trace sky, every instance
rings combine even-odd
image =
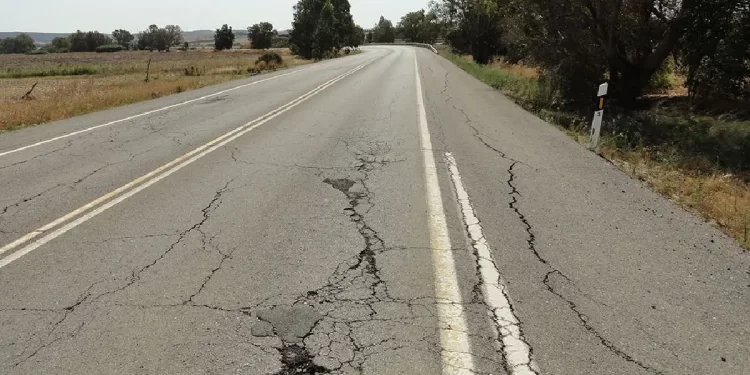
[[[298,0],[133,0],[122,1],[83,0],[0,0],[0,31],[15,31],[61,33],[68,33],[77,30],[95,30],[108,33],[116,29],[126,29],[134,32],[145,29],[151,24],[162,26],[169,24],[176,24],[181,26],[183,30],[215,29],[226,23],[236,29],[241,29],[258,22],[269,21],[279,30],[291,28],[293,9]],[[349,0],[352,7],[352,13],[356,23],[366,28],[374,26],[382,15],[396,23],[405,13],[426,8],[428,0]]]

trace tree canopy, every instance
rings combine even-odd
[[[741,95],[750,75],[750,0],[438,0],[430,3],[430,14],[434,14],[441,26],[443,35],[455,51],[472,55],[476,63],[485,64],[497,55],[512,61],[523,61],[541,68],[545,80],[572,102],[586,102],[590,100],[592,88],[607,79],[612,85],[611,95],[625,102],[632,101],[643,93],[668,60],[674,60],[687,74],[688,87],[694,95]],[[399,24],[408,39],[419,38],[418,27],[421,15],[410,13]]]
[[[441,26],[439,22],[437,14],[433,12],[427,12],[423,9],[419,11],[409,13],[402,17],[397,27],[405,40],[417,43],[434,43],[440,36]]]
[[[215,49],[220,51],[225,50],[232,49],[235,39],[235,35],[232,28],[225,23],[220,29],[216,29],[214,37]]]
[[[381,16],[378,24],[374,27],[372,31],[373,35],[372,39],[374,43],[394,43],[396,38],[396,30],[393,25],[391,21]]]
[[[135,38],[129,31],[123,29],[119,29],[112,32],[112,36],[116,43],[121,46],[125,49],[130,49],[132,43]]]
[[[26,34],[23,33],[15,37],[11,37],[3,39],[0,39],[0,53],[5,54],[14,54],[27,53],[32,51],[35,49],[34,40]]]
[[[96,51],[97,47],[113,43],[111,36],[94,31],[83,32],[79,30],[77,32],[70,35],[70,52],[92,52]]]
[[[351,41],[352,35],[356,30],[350,10],[349,0],[299,0],[295,7],[294,19],[290,36],[290,41],[292,52],[301,57],[308,59],[320,59],[332,54],[337,54],[339,50]]]
[[[251,42],[251,48],[256,49],[267,49],[272,47],[274,38],[277,34],[277,33],[272,24],[268,22],[262,22],[249,27],[248,28],[248,38]]]
[[[139,32],[137,45],[139,50],[152,50],[165,51],[169,52],[171,48],[182,44],[183,40],[182,29],[176,25],[168,25],[164,28],[160,28],[154,24],[149,26],[149,28],[140,33]]]

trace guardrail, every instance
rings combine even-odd
[[[365,46],[376,45],[384,45],[388,46],[395,45],[400,45],[413,46],[421,48],[424,48],[432,51],[432,52],[437,54],[438,52],[433,46],[429,44],[417,43],[408,43],[405,42],[401,43],[371,43],[365,44]]]

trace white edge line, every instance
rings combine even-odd
[[[314,66],[282,74],[256,81],[230,88],[197,98],[167,106],[145,112],[135,115],[80,130],[42,141],[32,144],[7,151],[0,152],[0,157],[8,155],[50,143],[63,139],[71,137],[116,124],[156,113],[170,109],[210,98],[219,95],[272,80],[299,73],[311,69],[316,68]]]
[[[415,52],[414,59],[416,82],[418,115],[421,145],[423,157],[426,200],[428,208],[429,228],[435,277],[435,290],[442,351],[442,367],[444,375],[455,375],[474,374],[474,360],[472,355],[467,320],[458,283],[456,270],[438,178],[437,168],[431,141],[422,91],[422,87],[417,57]]]
[[[503,356],[508,366],[511,375],[537,375],[536,367],[531,358],[531,348],[522,335],[519,319],[516,317],[506,292],[507,288],[501,276],[489,245],[484,235],[482,226],[471,204],[469,196],[463,184],[455,159],[451,153],[446,153],[445,156],[469,236],[472,241],[483,285],[484,303],[489,307],[499,334],[498,340],[502,343]]]
[[[216,139],[196,149],[112,192],[26,235],[1,249],[0,254],[9,251],[82,213],[144,181],[146,182],[134,189],[84,215],[29,245],[0,260],[0,268],[5,266],[70,230],[83,223],[150,186],[176,172],[206,155],[227,144],[293,108],[331,86],[341,80],[371,64],[374,60],[357,67],[333,79],[279,108],[227,133]],[[157,175],[164,170],[168,170],[161,175]]]

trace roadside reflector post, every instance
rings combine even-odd
[[[599,141],[603,119],[605,99],[608,93],[608,83],[603,83],[605,84],[600,85],[598,91],[598,110],[594,114],[591,131],[589,149],[594,152],[597,149]]]

